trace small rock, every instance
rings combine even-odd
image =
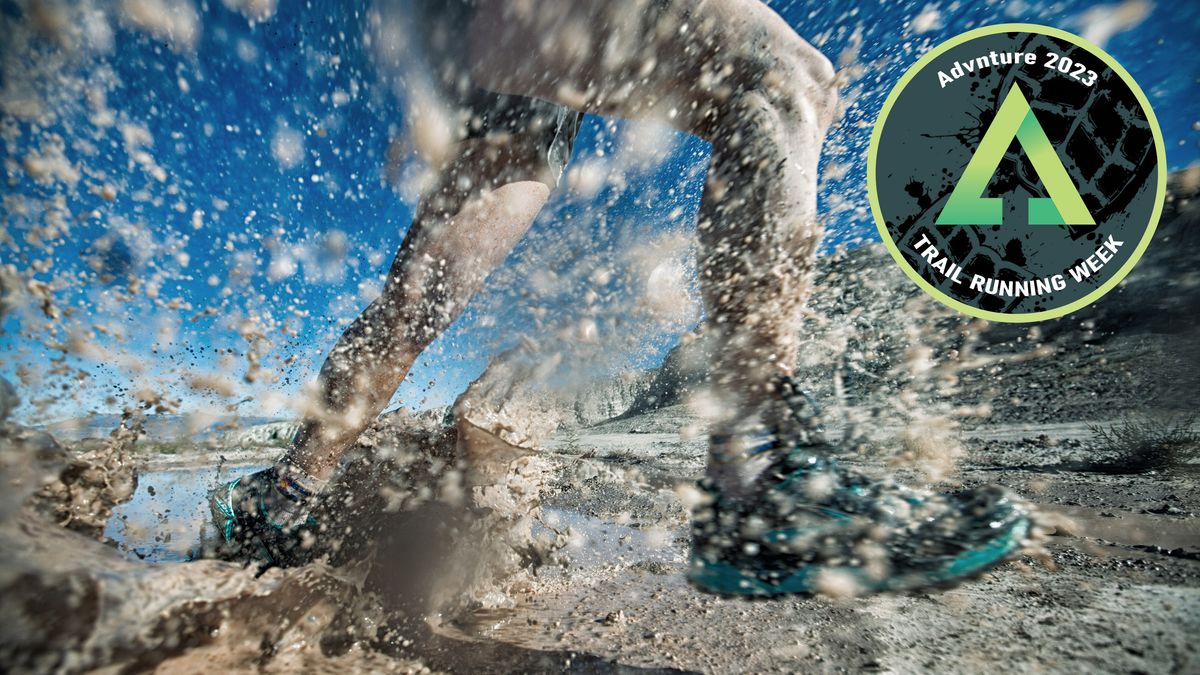
[[[615,626],[624,625],[626,622],[626,618],[623,611],[619,610],[615,612],[610,612],[602,619],[601,624],[608,626]]]

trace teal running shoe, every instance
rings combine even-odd
[[[830,449],[819,434],[810,433],[802,440],[783,445],[779,440],[770,441],[773,459],[758,477],[754,491],[738,499],[727,498],[709,478],[700,483],[709,500],[695,510],[689,581],[700,589],[719,594],[753,596],[820,593],[853,595],[947,585],[972,578],[1018,554],[1031,532],[1031,511],[1020,499],[1001,487],[987,487],[944,495],[910,488],[888,480],[873,480],[839,465],[830,456]],[[812,399],[792,396],[806,407],[807,428],[812,430]]]
[[[304,564],[313,560],[314,546],[319,528],[310,508],[313,496],[298,483],[273,467],[222,484],[210,492],[208,497],[213,523],[219,535],[217,556],[227,559],[260,564],[264,567],[290,567]]]

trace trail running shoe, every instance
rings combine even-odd
[[[308,507],[313,496],[297,482],[273,467],[243,476],[215,488],[208,495],[212,519],[221,540],[218,552],[224,558],[284,567],[300,565],[311,560],[311,551],[318,525]]]
[[[690,581],[703,590],[720,594],[762,596],[801,593],[857,594],[914,589],[965,580],[1003,562],[1020,550],[1032,527],[1028,507],[1004,488],[988,487],[949,494],[936,494],[866,477],[843,467],[829,457],[829,447],[818,432],[784,444],[779,435],[767,441],[775,456],[758,478],[755,491],[739,499],[727,499],[708,478],[700,484],[711,499],[694,513]],[[787,394],[796,391],[788,381],[782,390],[789,405],[806,407],[797,412],[798,428],[813,429],[816,416],[811,398]]]

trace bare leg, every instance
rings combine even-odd
[[[319,377],[320,397],[316,411],[311,411],[284,461],[321,481],[327,480],[346,450],[387,403],[420,353],[458,316],[489,274],[501,263],[544,205],[555,177],[537,174],[541,162],[534,142],[515,137],[494,141],[475,139],[462,142],[458,157],[445,168],[434,190],[422,200],[412,226],[392,266],[382,292],[341,337],[324,364]]]
[[[709,323],[717,341],[712,369],[714,381],[731,414],[714,429],[716,436],[736,429],[743,419],[772,424],[781,417],[772,394],[779,376],[791,373],[798,355],[797,321],[821,228],[816,219],[816,175],[820,147],[837,99],[829,60],[797,36],[783,20],[758,0],[534,0],[522,3],[485,0],[471,28],[473,75],[487,87],[501,92],[540,97],[591,112],[662,120],[711,142],[713,153],[698,226],[702,249],[700,275]],[[712,447],[708,471],[726,491],[739,492],[745,487],[744,460],[737,447]]]

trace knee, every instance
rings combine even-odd
[[[773,47],[769,52],[757,56],[757,72],[743,91],[742,95],[770,107],[784,126],[809,128],[821,136],[834,121],[837,103],[836,73],[832,64],[826,56],[789,29],[773,41]]]
[[[736,59],[745,66],[739,81],[726,97],[717,99],[712,110],[714,114],[708,121],[709,129],[703,135],[717,146],[748,144],[762,152],[764,146],[789,146],[793,140],[817,148],[835,117],[837,102],[836,74],[830,61],[820,52],[789,30],[786,36],[774,41],[775,47],[768,52],[757,50],[753,56],[744,55]]]

